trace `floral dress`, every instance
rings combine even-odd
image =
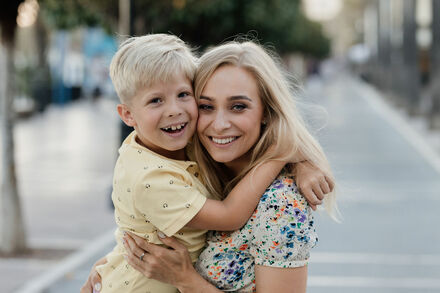
[[[265,192],[261,198],[256,210],[246,224],[239,230],[231,232],[220,232],[212,231],[208,236],[207,245],[195,266],[200,274],[218,288],[224,291],[241,292],[255,292],[255,277],[254,268],[255,264],[259,265],[283,268],[301,267],[307,264],[309,257],[310,249],[314,247],[318,239],[315,231],[313,218],[311,210],[303,196],[299,193],[292,176],[280,175]]]

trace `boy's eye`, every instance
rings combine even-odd
[[[236,111],[241,111],[247,108],[248,107],[244,104],[236,104],[232,106],[232,109]]]
[[[210,105],[204,104],[199,104],[198,108],[200,109],[198,110],[211,110],[214,108]]]
[[[157,97],[158,98],[154,98],[149,101],[149,103],[153,103],[154,104],[162,102],[162,99]]]
[[[180,98],[184,98],[188,96],[191,96],[192,95],[191,92],[185,91],[186,92],[182,92],[178,94],[179,99]]]

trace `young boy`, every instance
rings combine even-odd
[[[230,231],[240,228],[248,220],[265,190],[281,170],[285,163],[272,161],[264,164],[241,180],[224,201],[208,200],[208,192],[198,178],[198,168],[196,163],[188,160],[185,148],[196,129],[198,111],[192,88],[192,82],[196,66],[196,59],[184,42],[175,36],[162,34],[153,34],[140,37],[133,37],[123,43],[113,58],[110,67],[110,75],[121,102],[117,107],[118,114],[125,123],[135,129],[125,140],[119,150],[119,157],[115,166],[112,199],[115,206],[115,217],[118,228],[115,233],[117,244],[113,251],[107,255],[107,264],[96,267],[102,278],[102,292],[178,292],[173,286],[149,279],[128,265],[123,256],[126,252],[122,242],[123,231],[129,231],[153,243],[161,244],[156,232],[161,232],[169,236],[174,236],[188,247],[193,261],[195,261],[205,244],[206,229]]]

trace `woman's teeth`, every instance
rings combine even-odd
[[[218,144],[226,144],[231,142],[235,140],[238,137],[232,137],[221,139],[219,139],[212,137],[213,142],[217,143]]]
[[[179,130],[185,127],[186,123],[181,123],[183,124],[175,125],[168,127],[162,128],[162,130],[167,131],[172,131]]]

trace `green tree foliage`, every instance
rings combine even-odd
[[[290,52],[299,52],[319,58],[324,57],[329,53],[329,39],[325,37],[320,24],[312,22],[304,16],[300,0],[160,0],[133,0],[133,12],[136,35],[150,33],[169,32],[179,36],[191,44],[199,46],[203,49],[214,44],[218,44],[238,36],[248,35],[264,44],[274,46],[279,53]],[[96,0],[92,1],[78,0],[67,0],[63,1],[51,0],[42,0],[57,27],[66,28],[74,26],[79,23],[94,24],[98,22],[105,23],[112,31],[116,31],[118,0]]]
[[[106,24],[104,13],[100,10],[91,8],[85,1],[77,0],[68,0],[64,1],[52,0],[40,0],[40,2],[45,19],[48,24],[59,29],[63,29],[68,30],[82,25],[91,26],[101,25]],[[103,4],[101,8],[105,8]]]

